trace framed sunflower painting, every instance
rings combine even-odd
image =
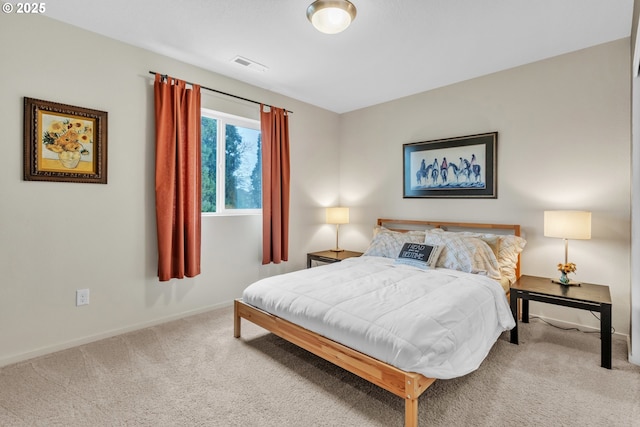
[[[107,112],[24,97],[24,180],[107,184]]]

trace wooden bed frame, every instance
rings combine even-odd
[[[241,334],[241,319],[243,318],[304,349],[400,397],[405,400],[405,427],[418,427],[418,397],[436,380],[413,372],[407,372],[338,343],[283,319],[247,304],[237,298],[234,303],[234,337],[239,338]],[[378,219],[377,224],[396,231],[405,231],[432,228],[460,229],[490,232],[500,229],[502,233],[520,235],[520,226],[516,225],[406,220]],[[520,261],[519,257],[515,275],[520,276]]]

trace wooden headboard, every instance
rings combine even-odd
[[[378,218],[377,225],[391,230],[404,232],[414,230],[421,230],[435,228],[440,228],[451,231],[468,231],[483,232],[499,234],[511,234],[517,236],[521,236],[521,230],[520,225],[514,224],[499,224],[481,223],[459,222],[420,220],[408,220],[398,219]],[[521,273],[521,267],[520,256],[518,256],[518,260],[516,268],[516,277],[520,277]]]

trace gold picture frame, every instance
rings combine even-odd
[[[107,112],[25,97],[24,102],[24,181],[45,181],[107,184]]]

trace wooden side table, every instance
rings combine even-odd
[[[307,253],[307,268],[311,268],[312,261],[317,261],[327,263],[332,263],[339,262],[345,259],[353,257],[358,257],[362,255],[362,252],[358,252],[345,250],[338,252],[327,250],[326,251],[322,251],[310,253]]]
[[[548,278],[522,275],[510,288],[510,306],[516,325],[511,331],[510,342],[518,345],[518,331],[517,302],[518,298],[522,299],[522,323],[529,323],[529,300],[592,311],[600,312],[601,360],[601,366],[611,370],[611,330],[612,306],[609,286],[583,283],[579,286],[567,286],[554,283]]]

